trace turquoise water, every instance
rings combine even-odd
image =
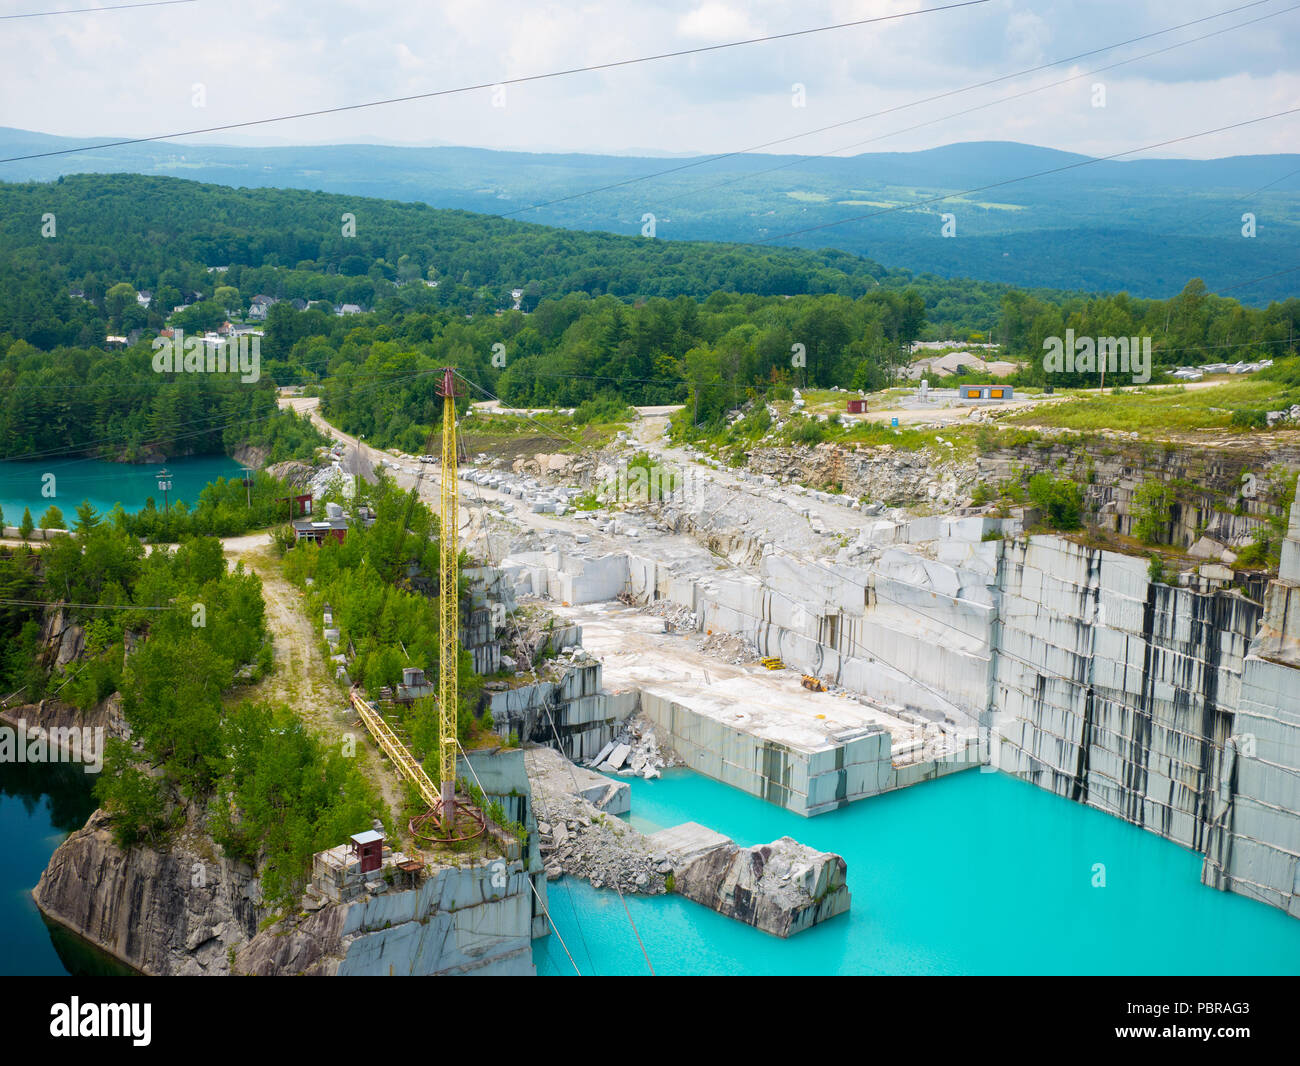
[[[865,801],[807,820],[687,770],[672,770],[657,782],[632,781],[632,823],[645,832],[695,820],[750,846],[785,836],[845,856],[852,899],[851,912],[783,941],[677,896],[626,897],[629,909],[657,974],[1300,974],[1300,922],[1270,907],[1199,884],[1200,856],[1131,825],[1000,773],[969,771]],[[582,974],[646,974],[650,971],[617,895],[567,877],[548,886],[550,911]],[[539,974],[573,975],[573,967],[553,934],[533,944]],[[1097,864],[1104,866],[1104,887],[1093,887]]]
[[[76,507],[86,498],[101,513],[111,510],[119,501],[128,513],[141,510],[151,495],[161,509],[165,500],[157,485],[157,473],[164,466],[112,463],[89,459],[61,459],[40,462],[0,461],[0,504],[6,525],[19,525],[24,507],[29,508],[36,522],[52,504],[59,507],[69,522],[73,520]],[[242,467],[227,456],[203,456],[169,461],[164,465],[171,474],[170,503],[184,499],[193,507],[205,485],[217,478],[238,475]],[[46,474],[54,474],[53,497],[42,493]]]
[[[0,847],[5,858],[0,864],[0,975],[46,976],[67,974],[94,975],[125,973],[129,971],[61,927],[46,924],[29,895],[56,848],[70,832],[81,827],[95,807],[91,792],[94,777],[73,764],[0,763]]]

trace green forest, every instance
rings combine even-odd
[[[701,425],[717,424],[749,395],[796,386],[874,389],[890,384],[917,339],[995,340],[1004,356],[1027,361],[1017,384],[1046,384],[1041,362],[1043,338],[1062,335],[1151,336],[1156,368],[1294,355],[1300,310],[1297,298],[1260,309],[1211,293],[1195,278],[1170,300],[1025,290],[973,280],[916,277],[852,255],[580,233],[413,204],[287,190],[223,188],[169,178],[85,175],[0,189],[0,446],[14,459],[61,448],[132,459],[150,448],[168,455],[228,451],[244,442],[268,445],[273,460],[306,453],[321,441],[305,424],[274,412],[274,383],[319,388],[327,416],[375,444],[417,451],[441,415],[434,370],[454,364],[469,383],[462,404],[496,395],[513,406],[573,406],[596,400],[643,404],[690,403]],[[265,312],[261,380],[252,386],[218,375],[158,375],[150,365],[149,335],[168,324],[194,331],[246,314],[257,296],[275,298]],[[108,352],[98,341],[110,331],[142,331],[135,347]],[[1056,387],[1097,384],[1090,376],[1054,375]],[[57,236],[41,237],[41,217],[55,215]],[[363,313],[337,315],[340,303],[356,303]],[[153,295],[148,308],[132,297],[142,290]]]
[[[260,579],[239,567],[228,572],[220,541],[211,537],[188,538],[173,552],[145,553],[140,541],[83,505],[71,536],[51,541],[39,554],[26,547],[0,555],[0,585],[7,599],[28,599],[30,606],[6,606],[0,622],[5,640],[4,689],[32,703],[51,695],[86,710],[118,691],[132,741],[108,740],[96,799],[110,812],[119,845],[158,841],[187,822],[187,807],[206,815],[215,840],[232,857],[253,861],[264,855],[263,890],[273,908],[287,907],[301,887],[313,853],[369,825],[381,806],[354,763],[309,734],[292,710],[242,699],[240,689],[272,668]],[[63,667],[52,667],[42,653],[40,599],[64,603],[70,619],[86,627],[86,653]]]

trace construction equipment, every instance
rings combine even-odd
[[[784,663],[780,658],[774,657],[763,657],[760,661],[765,668],[772,670],[784,669]]]
[[[439,693],[439,766],[441,782],[441,810],[444,829],[450,834],[454,827],[456,754],[458,742],[457,728],[459,633],[458,455],[457,450],[454,370],[447,367],[438,391],[444,398],[440,500],[439,613],[440,628]]]
[[[816,692],[823,692],[827,691],[826,685],[818,678],[813,675],[804,674],[801,679],[801,685],[806,689]]]
[[[439,728],[437,757],[440,788],[439,802],[436,807],[443,832],[449,837],[453,835],[456,809],[455,780],[458,733],[457,729],[459,634],[458,453],[455,401],[456,394],[454,369],[447,367],[437,391],[444,397],[440,493],[439,612],[439,669],[438,702]],[[399,578],[402,559],[401,549],[418,495],[425,467],[421,464],[398,527],[394,554]],[[434,436],[432,431],[425,452],[433,452]]]

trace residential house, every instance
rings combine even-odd
[[[270,307],[278,302],[278,298],[263,294],[257,294],[251,300],[246,318],[253,320],[264,320]]]

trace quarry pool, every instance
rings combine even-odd
[[[0,844],[7,859],[0,866],[0,975],[48,976],[68,974],[95,976],[123,974],[131,972],[62,927],[45,922],[30,895],[53,852],[69,833],[81,827],[96,806],[91,791],[95,779],[73,763],[39,764],[0,762]]]
[[[57,505],[70,523],[74,518],[77,506],[86,498],[102,514],[120,502],[128,513],[143,509],[148,498],[153,497],[161,510],[165,499],[158,488],[156,475],[163,465],[113,463],[90,459],[64,459],[39,462],[0,461],[0,504],[6,525],[19,525],[25,507],[29,508],[35,522],[52,505]],[[201,489],[219,477],[240,476],[241,465],[226,456],[204,456],[170,460],[165,465],[171,476],[170,504],[184,500],[192,506],[197,503]],[[53,474],[54,496],[43,494],[43,486],[50,484],[46,474]]]
[[[1126,823],[1003,774],[969,771],[856,803],[845,809],[808,820],[682,768],[654,782],[632,780],[632,824],[646,832],[697,820],[748,846],[788,835],[816,848],[838,852],[847,860],[851,911],[784,942],[677,896],[626,898],[645,950],[644,956],[617,894],[568,877],[549,884],[550,913],[583,975],[648,974],[647,955],[657,974],[1300,974],[1300,921],[1244,897],[1210,889],[1199,882],[1201,856]],[[554,934],[533,944],[539,975],[573,975],[574,969]]]

